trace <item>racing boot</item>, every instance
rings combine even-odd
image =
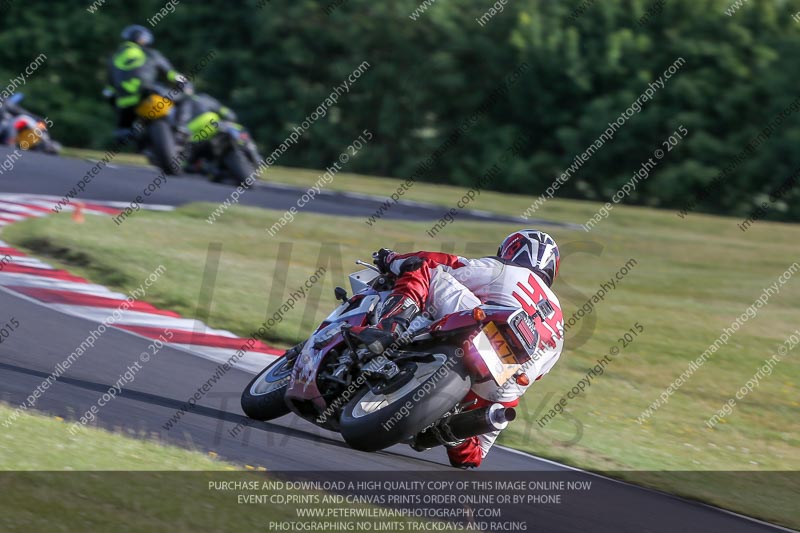
[[[400,335],[407,330],[413,318],[419,314],[420,310],[412,299],[400,294],[391,294],[383,304],[382,313],[377,325],[373,327],[368,327],[355,334],[356,338],[367,346],[370,351],[378,356],[399,339]]]
[[[463,469],[479,467],[482,461],[482,451],[479,438],[477,436],[473,436],[460,443],[453,445],[446,445],[448,458],[453,467]]]

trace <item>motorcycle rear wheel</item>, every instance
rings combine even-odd
[[[377,451],[408,440],[447,413],[463,399],[471,387],[471,381],[463,362],[452,347],[437,347],[431,351],[435,361],[429,363],[417,362],[414,378],[401,387],[384,394],[376,393],[368,387],[361,389],[345,407],[340,418],[340,432],[350,447],[364,451]]]
[[[165,120],[158,120],[148,124],[148,134],[150,141],[154,163],[167,175],[179,175],[182,171],[182,166],[179,162],[177,144],[170,126]]]

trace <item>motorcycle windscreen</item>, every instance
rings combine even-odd
[[[353,273],[349,275],[349,279],[353,293],[356,294],[370,288],[369,282],[370,283],[381,274],[370,268],[367,268]]]

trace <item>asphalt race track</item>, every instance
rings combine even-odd
[[[0,175],[0,192],[44,194],[62,198],[94,166],[93,162],[76,159],[55,157],[34,153],[24,153],[16,161],[12,171]],[[97,174],[79,195],[78,199],[122,202],[128,204],[148,186],[159,173],[156,168],[117,165],[113,162]],[[167,178],[167,182],[149,198],[144,198],[144,203],[176,206],[192,202],[224,202],[235,189],[231,184],[214,184],[198,174]],[[318,197],[303,207],[303,211],[342,216],[365,217],[372,216],[394,190],[387,190],[385,198],[323,190]],[[294,206],[306,189],[260,182],[240,196],[240,204],[284,211]],[[382,216],[387,219],[416,220],[437,220],[446,212],[446,207],[401,201]],[[566,226],[556,222],[507,216],[464,209],[459,218],[497,222],[525,222],[529,225]],[[13,151],[0,146],[0,164]]]
[[[215,452],[223,459],[273,470],[318,471],[391,471],[413,476],[415,471],[452,472],[442,448],[419,454],[404,445],[370,455],[347,448],[336,434],[326,432],[291,415],[269,423],[254,423],[233,437],[229,432],[245,419],[239,406],[239,396],[252,375],[235,369],[228,372],[198,404],[168,431],[163,426],[215,371],[217,363],[165,346],[100,414],[98,426],[142,436],[156,434],[169,443]],[[557,532],[610,531],[702,531],[706,532],[779,531],[775,527],[681,499],[593,476],[592,498],[582,500],[581,506],[517,507],[520,518],[535,522],[537,531]],[[65,315],[0,288],[0,309],[12,312],[21,327],[0,348],[0,399],[14,406],[21,404],[61,360],[84,340],[95,324],[85,319]],[[105,392],[148,346],[149,340],[111,328],[38,401],[36,409],[74,421]],[[11,172],[0,176],[0,192],[34,193],[63,196],[92,164],[81,161],[25,154]],[[156,175],[151,169],[125,167],[105,169],[87,189],[85,199],[129,201]],[[191,201],[222,201],[230,192],[232,187],[209,184],[194,178],[178,178],[153,199],[156,203],[177,205]],[[565,467],[527,455],[496,447],[487,458],[480,471],[504,471],[545,475],[545,471],[565,471]],[[294,204],[299,192],[267,186],[243,194],[242,203],[284,210]],[[373,213],[379,203],[365,199],[344,204],[332,196],[323,196],[308,207],[320,212],[364,216]],[[392,216],[407,218],[439,218],[438,210],[415,206],[397,206]],[[0,149],[0,161],[7,152]]]

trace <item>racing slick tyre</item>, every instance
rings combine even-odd
[[[250,418],[261,421],[271,420],[290,413],[290,409],[284,400],[290,379],[294,360],[283,355],[267,367],[253,379],[242,393],[241,404],[244,413]]]
[[[471,386],[471,381],[461,357],[457,356],[455,347],[441,346],[431,349],[431,361],[400,363],[401,372],[395,379],[401,379],[402,386],[393,386],[391,381],[383,388],[363,387],[344,408],[340,418],[340,432],[350,447],[364,451],[377,451],[408,440],[451,410],[465,397]],[[414,372],[412,377],[403,377],[403,372]]]
[[[224,158],[224,164],[235,183],[247,186],[247,179],[255,173],[256,169],[247,156],[241,149],[232,149]]]
[[[164,120],[157,120],[148,124],[148,134],[152,148],[153,162],[167,175],[179,175],[182,171],[182,167],[178,161],[178,149],[170,125]]]

